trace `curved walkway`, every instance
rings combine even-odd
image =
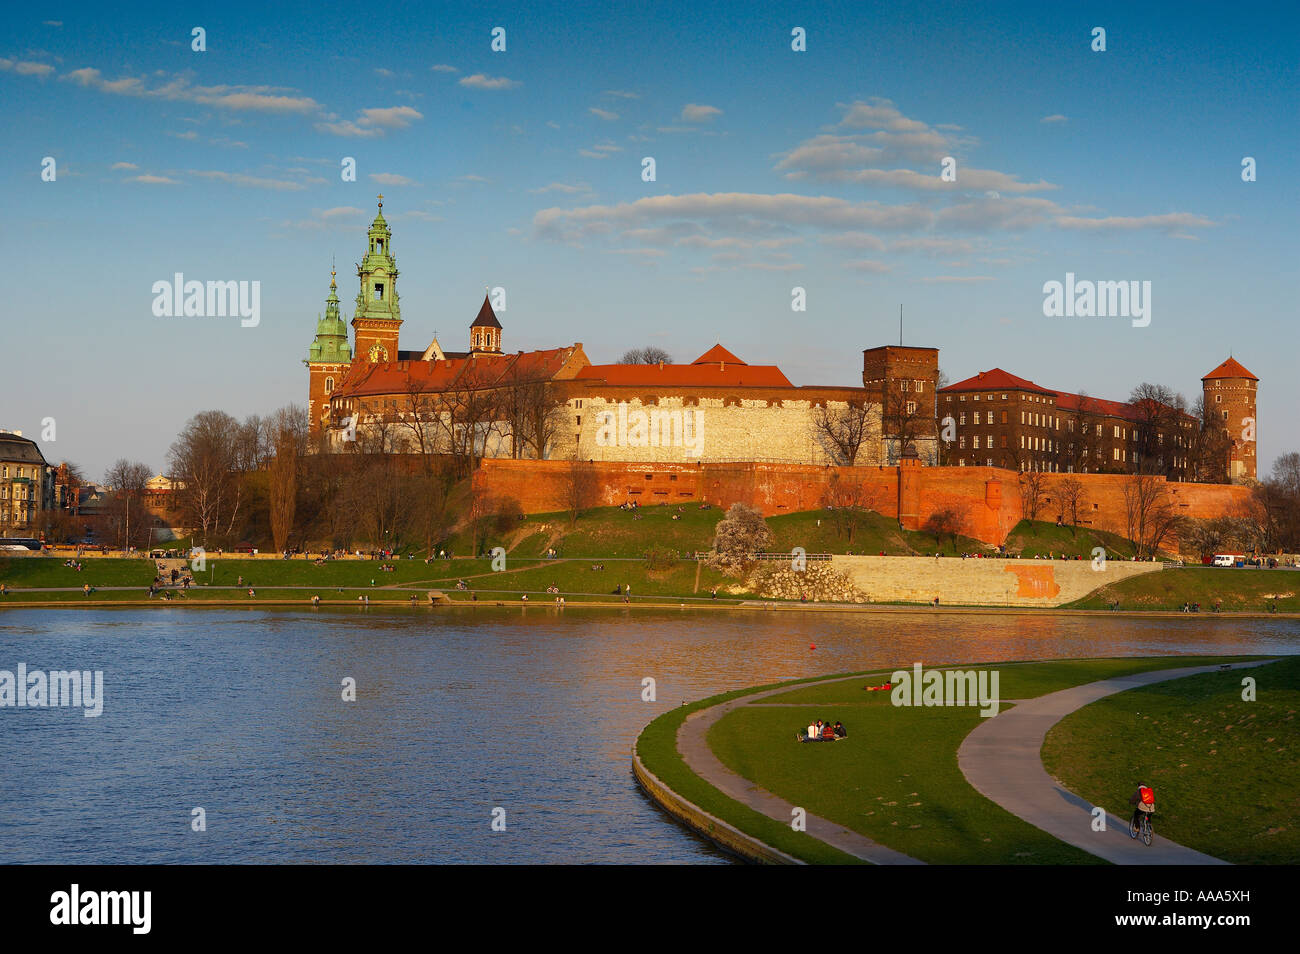
[[[729,769],[714,755],[706,740],[708,730],[720,719],[734,709],[774,695],[792,691],[789,684],[777,688],[744,696],[692,713],[679,728],[676,740],[677,748],[688,768],[705,781],[731,798],[771,818],[787,824],[792,821],[793,804],[763,789]],[[858,833],[809,812],[806,816],[806,833],[848,854],[876,864],[925,864],[918,860],[880,844]],[[804,684],[815,685],[863,678],[856,675]]]
[[[1106,831],[1092,831],[1092,805],[1050,777],[1041,762],[1041,750],[1049,730],[1064,717],[1095,701],[1125,690],[1224,668],[1212,665],[1132,674],[1082,685],[1023,701],[985,721],[965,738],[958,751],[958,764],[967,781],[983,795],[1029,823],[1063,841],[1115,864],[1224,864],[1228,863],[1155,835],[1151,847],[1129,836],[1129,819],[1106,814]],[[1275,660],[1228,664],[1233,669],[1263,665]]]

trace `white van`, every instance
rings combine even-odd
[[[1232,567],[1236,559],[1233,555],[1223,554],[1214,555],[1213,565],[1217,567]]]

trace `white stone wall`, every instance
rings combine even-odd
[[[588,396],[568,401],[566,424],[559,429],[552,458],[571,457],[576,447],[578,458],[599,461],[647,461],[679,463],[731,460],[759,460],[819,464],[832,462],[820,445],[814,425],[814,405],[808,400],[764,400],[742,399],[737,403],[719,398],[688,399],[677,396],[660,398],[657,405],[643,405],[639,398],[625,400]],[[878,407],[873,409],[872,438],[864,443],[858,464],[878,464],[880,452]],[[830,402],[831,409],[844,408],[844,403]]]

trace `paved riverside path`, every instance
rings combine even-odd
[[[1041,763],[1041,750],[1049,730],[1064,717],[1093,702],[1122,691],[1195,674],[1218,671],[1221,667],[1213,665],[1132,674],[1074,687],[1016,703],[1014,707],[984,721],[964,739],[958,751],[958,765],[969,783],[986,797],[1031,824],[1061,840],[1115,864],[1172,865],[1216,865],[1228,863],[1155,835],[1151,847],[1129,835],[1129,817],[1118,818],[1107,812],[1105,832],[1092,831],[1092,805],[1051,778]],[[1234,669],[1263,665],[1274,660],[1229,664]],[[1115,795],[1127,798],[1143,779],[1134,778],[1129,790]],[[1157,791],[1157,830],[1160,797]]]
[[[678,729],[676,744],[685,764],[698,776],[731,798],[769,817],[786,824],[791,824],[793,804],[763,789],[729,769],[713,753],[706,741],[707,732],[720,718],[737,708],[775,694],[784,693],[803,686],[785,686],[741,697],[691,714]],[[925,864],[919,860],[884,846],[858,833],[808,812],[806,818],[807,834],[848,854],[876,864]],[[817,686],[836,681],[860,680],[862,675],[815,682]]]

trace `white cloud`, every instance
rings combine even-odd
[[[679,117],[681,121],[692,122],[708,122],[721,115],[723,111],[717,107],[698,104],[687,104],[683,108]]]
[[[848,232],[823,236],[820,240],[822,244],[842,248],[864,250],[883,251],[886,246],[884,241],[876,236],[867,233],[857,232]]]
[[[620,118],[618,113],[596,107],[590,107],[589,112],[601,119],[609,121],[616,120]]]
[[[47,64],[29,61],[16,61],[8,59],[0,58],[0,71],[10,71],[19,75],[34,76],[43,78],[54,72],[54,67]]]
[[[620,90],[605,90],[604,95],[620,98],[629,99],[640,99],[639,94],[630,91]]]
[[[1062,216],[1057,219],[1057,224],[1062,228],[1075,230],[1098,231],[1131,231],[1143,229],[1155,229],[1168,230],[1210,227],[1214,225],[1213,221],[1202,215],[1190,213],[1168,213],[1166,214],[1130,217],[1120,216],[1112,216],[1094,219],[1069,216]]]
[[[436,64],[430,67],[431,71],[446,73],[456,73],[460,72],[457,68],[448,64],[443,64]]]
[[[405,105],[383,108],[370,108],[362,110],[355,121],[349,120],[315,123],[315,129],[340,136],[370,138],[382,136],[389,130],[403,129],[409,127],[413,121],[422,119],[423,115],[413,107]]]
[[[134,170],[138,168],[137,164],[121,161],[110,166],[110,171],[119,170]]]
[[[892,266],[885,263],[873,260],[858,260],[843,263],[843,267],[853,270],[865,273],[878,274],[883,274],[892,271]]]
[[[385,186],[414,186],[419,185],[415,181],[399,174],[385,173],[372,173],[368,176],[372,181]]]
[[[171,185],[178,184],[177,180],[166,177],[149,174],[142,174],[142,175],[131,177],[125,181],[137,182],[147,184],[164,184]]]
[[[310,113],[320,109],[320,104],[310,97],[284,95],[287,91],[281,88],[261,86],[193,86],[187,78],[174,76],[157,86],[151,86],[143,79],[136,77],[125,77],[108,81],[97,68],[81,68],[65,74],[59,79],[110,94],[198,103],[228,110],[279,113]]]
[[[1040,121],[1040,123],[1058,123],[1067,121],[1067,117],[1062,114],[1053,114],[1043,117]]]
[[[468,88],[488,90],[500,90],[514,88],[522,84],[517,81],[511,80],[505,77],[491,77],[481,73],[463,77],[457,83]]]
[[[564,194],[570,194],[587,193],[591,191],[590,187],[587,183],[572,184],[568,184],[560,182],[553,182],[543,187],[529,190],[531,194],[542,194],[550,192],[556,192]]]
[[[189,174],[201,178],[229,183],[241,187],[261,188],[279,191],[301,191],[307,187],[300,182],[262,177],[216,170],[189,170]]]

